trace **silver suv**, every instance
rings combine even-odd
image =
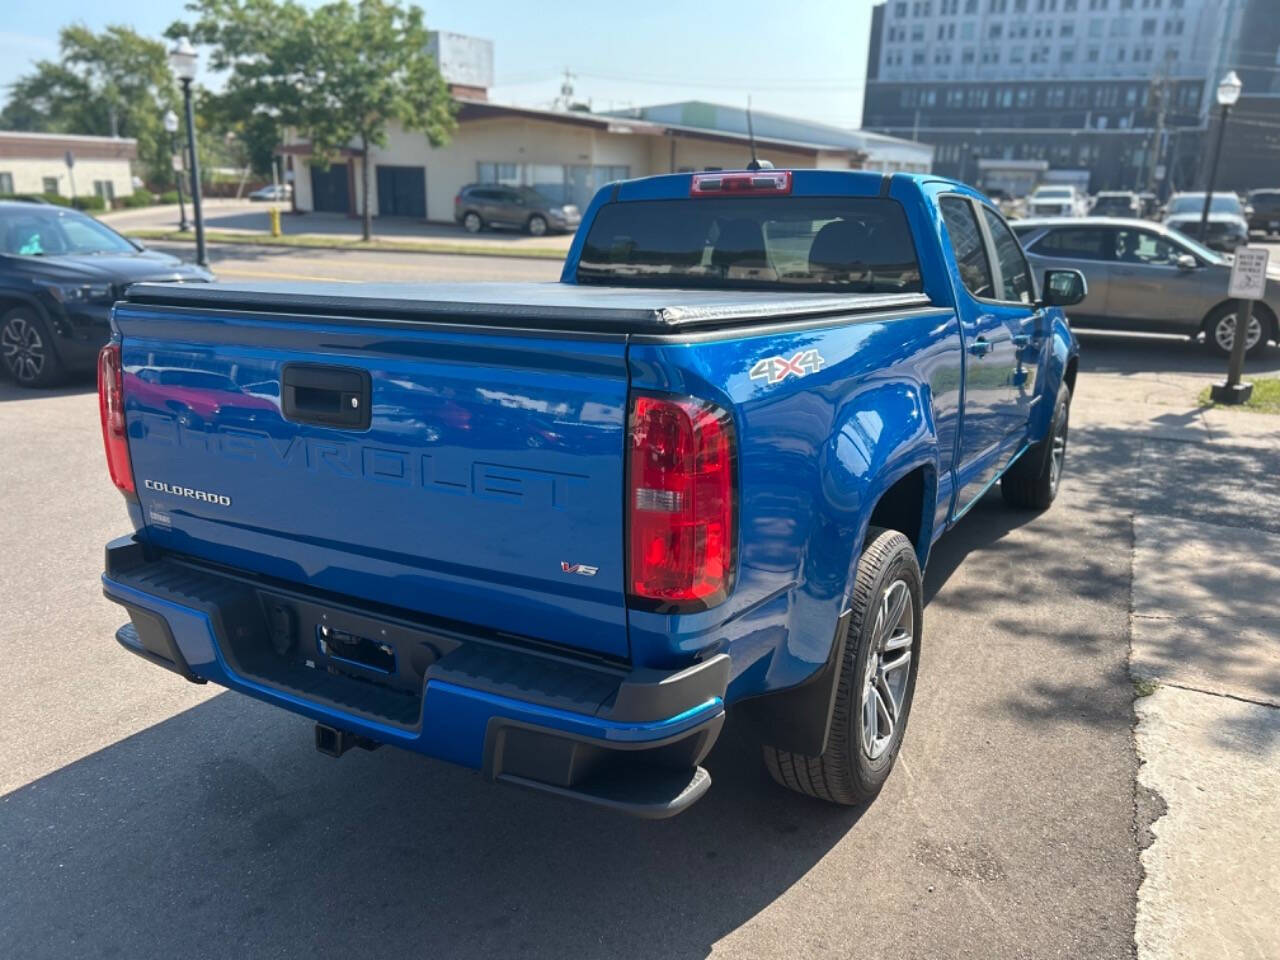
[[[516,187],[497,184],[471,184],[463,188],[455,198],[455,220],[469,232],[476,233],[488,227],[501,227],[521,229],[534,236],[541,236],[551,232],[571,232],[576,230],[581,220],[581,214],[574,204],[553,204],[531,187]]]

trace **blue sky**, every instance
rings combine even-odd
[[[872,0],[844,0],[677,2],[646,0],[625,3],[531,2],[524,0],[425,3],[429,27],[491,38],[495,45],[495,99],[530,106],[547,106],[558,93],[565,68],[575,72],[575,96],[603,109],[690,99],[742,104],[751,92],[755,107],[845,126],[857,126],[860,118]],[[179,0],[44,0],[40,3],[11,2],[0,26],[0,99],[7,99],[7,86],[40,58],[56,59],[58,29],[79,20],[96,29],[117,22],[156,36],[184,11]]]

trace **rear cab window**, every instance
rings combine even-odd
[[[783,289],[793,291],[891,293],[922,292],[921,272],[905,214],[898,201],[883,197],[784,197],[721,197],[616,202],[601,207],[584,242],[576,276],[579,283],[754,289]]]

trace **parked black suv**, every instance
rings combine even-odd
[[[464,187],[455,198],[455,220],[471,233],[477,233],[487,227],[510,227],[524,230],[533,236],[541,236],[551,231],[572,232],[578,228],[582,215],[575,204],[553,204],[531,187],[517,187],[494,184],[471,184]]]
[[[96,220],[79,212],[57,206],[18,201],[0,201],[0,369],[24,387],[53,386],[71,372],[93,370],[99,350],[109,337],[109,309],[128,284],[137,281],[211,282],[210,272],[165,254],[147,250]]]

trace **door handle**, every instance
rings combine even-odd
[[[976,357],[983,357],[990,353],[995,345],[984,336],[979,336],[968,348],[969,352]]]
[[[368,429],[371,419],[371,378],[367,371],[352,368],[309,364],[286,364],[282,371],[281,386],[283,412],[285,419],[295,422],[350,429]]]

